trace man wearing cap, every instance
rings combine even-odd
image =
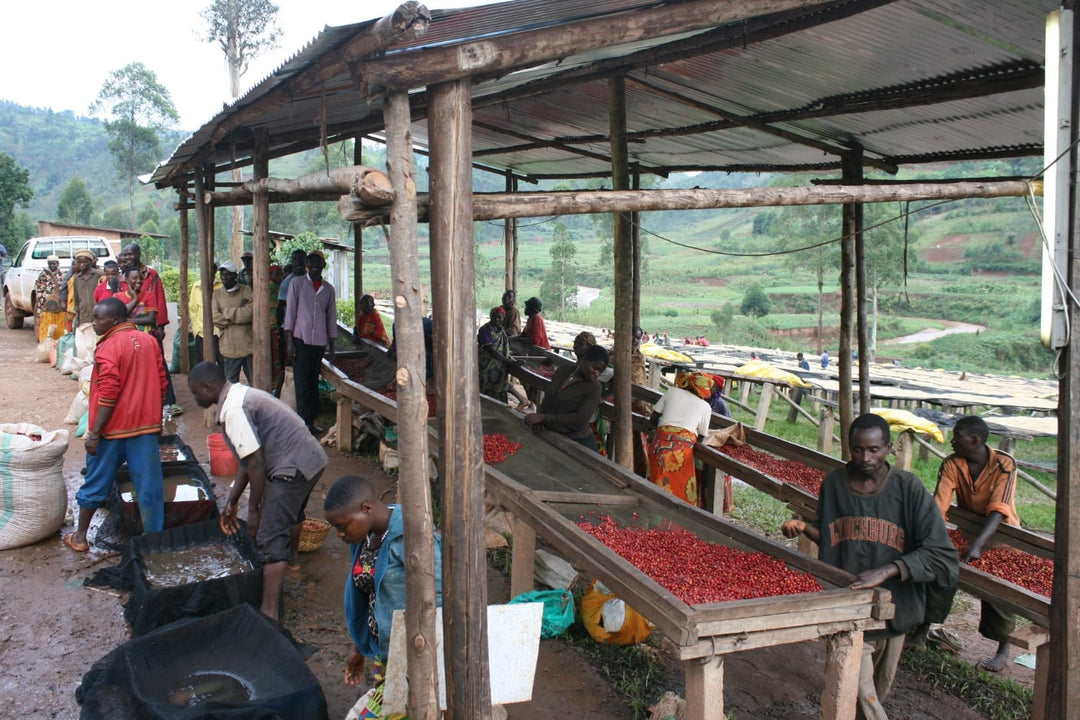
[[[82,325],[93,321],[94,294],[98,284],[103,275],[103,271],[95,267],[96,258],[91,250],[84,248],[75,252],[74,262],[71,274],[67,282],[67,311],[71,329],[75,330]]]
[[[219,334],[219,348],[226,379],[231,383],[237,383],[242,369],[249,385],[253,384],[252,371],[252,348],[253,296],[251,287],[238,283],[238,273],[234,262],[224,262],[219,271],[222,286],[214,291],[212,297],[212,311],[213,323]]]
[[[253,275],[253,270],[252,266],[253,260],[253,255],[251,251],[244,251],[241,256],[242,267],[238,273],[237,282],[248,287],[252,287]]]
[[[35,283],[34,291],[38,341],[44,340],[52,327],[52,333],[51,337],[58,338],[64,333],[64,327],[66,316],[61,300],[61,290],[63,283],[64,272],[59,269],[59,257],[55,255],[48,255],[47,260],[47,268],[41,271]]]
[[[295,276],[289,284],[283,326],[285,332],[287,355],[293,363],[297,410],[312,434],[320,434],[322,429],[314,424],[319,408],[318,386],[322,357],[327,352],[332,362],[335,354],[334,343],[337,333],[336,297],[333,286],[321,278],[326,260],[321,252],[316,251],[306,255],[307,276]]]

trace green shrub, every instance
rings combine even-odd
[[[180,273],[178,269],[170,267],[163,267],[158,271],[161,278],[167,301],[174,302],[179,302]],[[194,282],[198,279],[197,275],[189,275],[189,281]]]

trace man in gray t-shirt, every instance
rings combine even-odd
[[[307,500],[326,466],[328,458],[319,443],[308,431],[303,420],[287,405],[265,391],[226,381],[223,368],[215,363],[203,362],[193,367],[188,377],[189,386],[198,404],[205,409],[218,404],[218,418],[227,444],[238,460],[238,472],[233,482],[226,508],[220,519],[222,530],[230,536],[238,531],[237,511],[239,498],[250,483],[247,531],[254,539],[264,561],[261,612],[276,621],[287,564],[294,559]]]

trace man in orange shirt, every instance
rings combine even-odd
[[[985,421],[977,416],[964,416],[955,423],[952,441],[953,453],[944,459],[939,469],[935,500],[945,520],[955,493],[957,506],[986,518],[980,533],[970,541],[962,559],[966,562],[979,559],[985,546],[1001,524],[1020,526],[1015,504],[1017,472],[1014,457],[987,445],[989,429]],[[1008,658],[1008,637],[1015,627],[1015,621],[1011,615],[983,599],[981,605],[980,634],[999,643],[996,654],[980,663],[980,667],[991,672],[1000,672]],[[928,596],[928,617],[931,602]],[[949,607],[942,607],[946,615]]]
[[[88,552],[87,531],[96,509],[104,504],[115,480],[116,472],[122,462],[127,461],[135,488],[144,529],[148,533],[160,531],[164,523],[163,479],[158,445],[161,428],[161,408],[166,389],[166,380],[159,343],[153,336],[139,330],[129,321],[126,306],[118,298],[106,298],[94,306],[92,325],[99,338],[95,352],[93,372],[90,383],[88,430],[85,436],[87,470],[83,484],[76,494],[79,512],[76,530],[64,537],[64,543],[75,552]]]

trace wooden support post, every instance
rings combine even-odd
[[[1002,435],[1000,438],[999,449],[1004,452],[1011,454],[1015,453],[1016,440],[1015,436],[1009,435]]]
[[[511,563],[510,598],[534,589],[536,536],[535,531],[525,522],[515,514],[512,529]]]
[[[207,176],[201,171],[195,174],[195,190],[196,220],[200,267],[200,289],[203,301],[202,322],[204,333],[203,354],[202,361],[215,361],[213,337],[212,306],[210,297],[213,286],[213,235],[212,209],[207,206],[204,200],[204,189],[208,184],[212,184],[212,177],[207,183]]]
[[[430,232],[436,387],[438,391],[439,459],[443,493],[443,590],[447,717],[451,720],[489,720],[491,713],[486,618],[487,612],[483,454],[476,346],[474,252],[473,248],[470,79],[430,86],[428,118],[430,153],[429,173],[431,189]],[[399,96],[407,104],[405,92]]]
[[[335,394],[336,410],[337,441],[336,446],[339,451],[345,453],[352,453],[352,415],[353,401],[345,395]]]
[[[821,718],[854,718],[857,704],[859,678],[863,651],[863,634],[861,629],[829,636],[826,641],[826,667],[824,688],[821,698]]]
[[[387,165],[394,196],[391,212],[390,246],[392,287],[395,308],[397,369],[396,375],[399,464],[399,492],[401,497],[406,561],[406,606],[405,621],[407,637],[408,716],[434,720],[439,717],[437,685],[433,527],[429,470],[425,344],[422,325],[423,303],[418,266],[416,204],[409,101],[406,92],[387,94],[383,105],[387,142]],[[460,558],[460,533],[455,521],[444,520],[449,548],[443,560],[456,563]],[[444,651],[447,667],[458,660],[456,642],[461,639],[461,632],[445,635]],[[461,618],[459,606],[450,602],[445,611],[455,625],[469,622]],[[479,516],[462,514],[459,519],[480,518],[474,523],[483,543],[483,485]],[[459,509],[457,494],[446,493],[447,518],[456,517],[448,513]],[[444,562],[444,577],[460,576],[467,568],[455,567],[449,573]],[[453,236],[440,224],[439,240],[449,242]],[[448,274],[443,255],[433,266]],[[460,478],[454,468],[447,484],[457,483]],[[458,586],[444,583],[444,588],[457,592]],[[446,171],[445,161],[440,157],[440,170]],[[447,678],[454,676],[448,668]]]
[[[752,385],[748,380],[738,380],[738,398],[740,403],[744,405],[748,404],[750,394]]]
[[[613,460],[624,467],[633,469],[633,446],[631,377],[632,347],[634,263],[630,217],[628,213],[615,213],[613,219],[614,263],[614,319],[615,341],[613,359],[614,375],[614,406],[616,418],[612,428],[614,439]],[[609,117],[612,166],[612,186],[615,191],[627,190],[629,186],[629,166],[628,162],[625,75],[617,74],[609,78]]]
[[[191,369],[190,354],[188,350],[188,339],[190,335],[189,297],[190,287],[190,276],[189,272],[190,256],[190,234],[188,205],[190,196],[185,187],[179,190],[179,202],[181,206],[179,218],[180,244],[179,273],[179,301],[178,305],[179,325],[178,331],[181,336],[179,366],[182,374],[187,375]]]
[[[353,232],[353,244],[354,248],[353,259],[353,290],[354,308],[353,327],[357,327],[359,323],[360,309],[360,300],[364,293],[363,276],[363,225],[359,223],[354,223],[352,228]],[[363,155],[362,136],[358,135],[354,139],[354,146],[353,159],[354,165],[363,166]]]
[[[805,389],[801,387],[795,387],[791,389],[790,397],[790,401],[792,405],[788,412],[787,422],[793,424],[797,422],[799,415],[799,411],[805,391]]]
[[[914,433],[910,430],[904,430],[898,434],[895,446],[895,463],[897,468],[910,472],[913,464],[914,446]]]
[[[504,259],[505,277],[504,290],[516,290],[518,248],[517,243],[517,218],[505,218],[504,223]],[[517,189],[517,179],[514,175],[512,170],[505,170],[505,185],[507,193],[514,193]]]
[[[1008,638],[1009,643],[1036,655],[1035,677],[1031,720],[1046,720],[1047,688],[1047,683],[1049,671],[1049,631],[1045,628],[1032,624],[1015,630]]]
[[[832,451],[833,436],[836,418],[830,405],[823,405],[821,412],[821,419],[818,425],[818,434],[816,446],[817,451],[829,455]]]
[[[254,386],[265,391],[271,390],[273,383],[273,370],[270,325],[272,308],[269,293],[270,242],[269,237],[269,211],[268,194],[264,189],[253,193],[252,215],[253,239],[253,263],[252,286],[254,304],[252,321]],[[267,177],[269,166],[268,144],[269,132],[266,128],[255,128],[253,163],[253,178],[257,180]]]
[[[773,396],[776,391],[775,386],[771,383],[767,382],[762,384],[761,391],[754,424],[754,428],[759,431],[763,431],[768,419],[768,415]]]
[[[723,697],[723,655],[715,655],[707,657],[684,661],[686,696],[685,717],[689,720],[725,720]]]
[[[640,212],[631,212],[629,216],[633,274],[632,293],[632,322],[634,326],[640,326],[641,322],[642,246],[640,227]],[[633,163],[631,177],[633,190],[640,190],[641,171],[639,163]]]
[[[838,362],[839,374],[839,412],[842,459],[850,459],[850,452],[847,431],[855,417],[852,399],[853,378],[852,373],[852,358],[853,340],[856,335],[856,305],[857,301],[855,239],[857,234],[856,203],[845,203],[842,208],[841,270],[840,275],[841,297]],[[843,176],[846,181],[849,176],[857,176],[859,171],[853,167],[853,159],[850,154],[843,157]]]
[[[865,249],[863,230],[864,220],[863,203],[854,203],[851,207],[852,232],[854,233],[855,269],[858,366],[859,389],[858,400],[859,413],[864,414],[870,411],[870,329],[867,317],[867,287]],[[844,160],[844,183],[855,185],[863,184],[863,151],[861,146],[856,145]]]

